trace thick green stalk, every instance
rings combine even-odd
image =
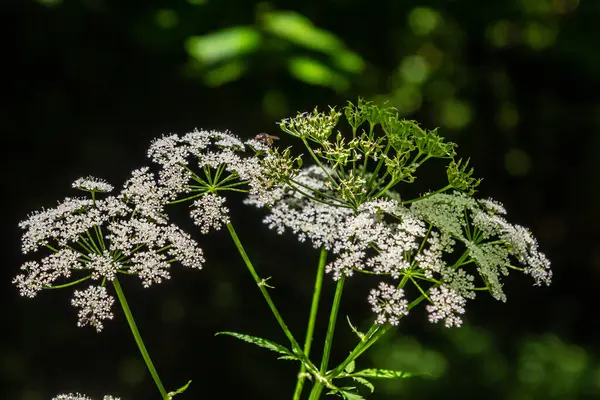
[[[308,359],[310,353],[316,319],[322,286],[327,256],[327,251],[323,246],[321,250],[313,294],[309,319],[304,345],[304,353]],[[301,366],[298,376],[297,384],[295,390],[293,398],[295,400],[299,400],[302,392],[305,379],[306,367],[304,363]]]
[[[316,381],[311,391],[309,396],[309,400],[318,400],[320,397],[323,390],[325,386],[324,383],[320,382],[321,381]]]
[[[115,289],[128,323],[140,352],[153,379],[161,395],[162,399],[167,400],[169,398],[151,359],[142,339],[126,299],[123,291],[116,276],[112,282]]]
[[[232,238],[246,266],[259,288],[264,298],[284,333],[297,353],[303,357],[305,361],[308,361],[303,352],[300,346],[285,323],[283,319],[272,300],[266,288],[266,282],[260,279],[236,233],[232,224],[228,222],[227,227]]]
[[[324,377],[327,371],[333,340],[338,313],[341,302],[342,293],[345,280],[345,276],[343,275],[337,282],[335,295],[330,314],[328,327],[321,363],[319,373],[319,377]],[[318,400],[325,386],[325,381],[317,378],[309,396],[309,400]]]

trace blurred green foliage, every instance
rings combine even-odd
[[[364,60],[357,54],[347,49],[338,37],[326,30],[316,27],[310,20],[296,12],[271,10],[265,2],[257,7],[257,22],[251,26],[227,28],[202,35],[189,37],[186,42],[186,48],[192,59],[189,66],[195,75],[211,86],[217,86],[242,78],[246,68],[252,65],[251,55],[262,50],[261,58],[281,58],[291,76],[305,83],[327,87],[343,92],[349,90],[351,77],[364,70]],[[295,48],[301,49],[307,53],[301,56],[296,54]],[[323,61],[318,57],[323,55]]]

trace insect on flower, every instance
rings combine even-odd
[[[263,132],[264,133],[260,133],[255,136],[255,140],[262,142],[267,145],[269,146],[273,145],[274,141],[280,139],[279,137],[265,133]]]

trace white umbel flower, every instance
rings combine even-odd
[[[72,284],[89,278],[93,281],[102,281],[102,286],[91,285],[86,291],[76,291],[73,300],[73,305],[80,307],[78,326],[92,325],[98,331],[103,329],[102,320],[113,317],[109,307],[114,300],[106,291],[105,284],[114,280],[119,273],[138,276],[145,288],[170,278],[170,272],[173,262],[177,261],[185,267],[200,269],[204,261],[202,250],[190,236],[174,225],[169,225],[163,210],[168,194],[158,189],[152,175],[143,169],[136,171],[119,197],[111,196],[101,199],[66,199],[56,207],[32,214],[28,219],[19,224],[24,230],[22,241],[23,252],[28,253],[46,246],[52,253],[37,261],[26,261],[21,268],[22,273],[13,280],[22,296],[35,297],[42,289],[52,287],[59,280],[73,277]],[[85,185],[79,179],[77,185]]]
[[[465,313],[466,299],[458,294],[455,290],[445,286],[441,286],[438,288],[432,288],[429,294],[432,304],[426,307],[429,314],[429,321],[434,323],[443,320],[446,327],[460,327],[462,324],[462,320],[460,316]]]
[[[377,289],[372,289],[367,300],[371,304],[373,312],[377,315],[375,323],[380,324],[388,323],[392,325],[398,325],[400,318],[408,314],[408,303],[404,296],[404,291],[384,282],[381,281]]]
[[[113,186],[107,183],[105,180],[89,176],[89,177],[77,179],[72,185],[72,187],[83,191],[94,192],[110,192],[113,190]]]
[[[190,214],[195,225],[199,226],[201,233],[206,234],[213,230],[220,230],[223,225],[227,225],[230,221],[229,216],[229,209],[224,205],[227,200],[223,197],[213,193],[208,193],[203,195],[192,203]]]
[[[85,395],[78,393],[69,393],[67,394],[60,394],[52,398],[51,400],[91,400],[93,399]],[[110,395],[105,395],[102,400],[120,400],[120,398],[118,397],[114,397]]]
[[[66,248],[43,258],[40,263],[33,261],[27,261],[20,269],[26,273],[17,276],[13,281],[17,286],[21,295],[32,298],[36,296],[39,291],[55,282],[58,279],[62,277],[67,278],[71,276],[73,266],[77,264],[80,254],[68,248]]]
[[[154,220],[161,223],[165,223],[168,218],[165,213],[164,208],[167,203],[176,197],[176,191],[172,188],[168,186],[158,186],[153,173],[150,172],[148,166],[132,171],[131,177],[126,182],[123,189],[118,197],[129,204],[136,212],[143,216]]]
[[[257,156],[245,156],[241,153],[246,152],[246,146],[238,137],[228,132],[196,130],[182,136],[174,135],[165,136],[153,141],[148,151],[148,157],[161,166],[159,174],[159,183],[167,188],[172,193],[180,193],[193,191],[192,186],[198,184],[193,181],[204,175],[199,174],[195,177],[191,171],[197,168],[200,172],[205,167],[216,169],[221,167],[225,170],[235,175],[239,180],[247,182],[251,189],[264,183],[260,178],[263,172]]]
[[[529,231],[522,226],[508,223],[502,215],[506,212],[501,204],[491,199],[479,201],[457,192],[452,194],[436,194],[413,203],[411,210],[445,234],[463,242],[471,251],[471,256],[476,262],[479,268],[479,272],[492,282],[498,282],[501,275],[507,275],[506,266],[510,265],[511,256],[515,258],[524,266],[524,272],[532,276],[536,285],[544,284],[549,285],[552,277],[549,261],[544,254],[539,251],[538,244]],[[504,299],[499,282],[493,286],[493,294],[496,298]],[[478,238],[470,237],[474,229],[478,230]],[[490,241],[498,244],[485,244]]]
[[[114,302],[114,298],[108,294],[106,288],[101,286],[91,286],[82,291],[76,290],[72,301],[73,306],[80,309],[78,313],[78,327],[89,325],[95,328],[97,332],[101,332],[103,328],[103,321],[107,319],[113,319],[114,316],[111,310],[112,305]]]
[[[312,200],[290,187],[286,186],[282,188],[274,188],[271,196],[267,199],[261,199],[258,195],[251,194],[243,203],[260,208],[270,205],[269,212],[263,221],[269,228],[275,230],[278,234],[282,234],[287,230],[295,234],[300,242],[310,241],[315,248],[323,246],[328,249],[333,249],[340,237],[342,228],[345,220],[353,215],[353,211],[347,208],[330,205]],[[316,191],[327,190],[325,183],[326,175],[322,169],[316,166],[310,166],[300,171],[295,181],[313,190],[307,189],[308,194],[314,195]]]

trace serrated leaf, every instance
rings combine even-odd
[[[368,388],[372,394],[374,391],[374,385],[366,379],[361,377],[352,377],[352,379]]]
[[[351,400],[366,400],[360,394],[351,392],[349,391],[341,390],[338,392],[342,395],[344,399]]]
[[[401,379],[421,375],[425,375],[425,373],[421,373],[417,374],[408,372],[383,369],[376,369],[367,369],[352,373],[349,377],[360,377],[380,379]]]
[[[356,365],[354,360],[352,361],[346,365],[345,369],[344,367],[345,372],[351,374],[355,369]]]
[[[256,345],[287,356],[297,358],[292,352],[283,346],[269,340],[244,334],[233,332],[219,332],[215,335],[227,335],[232,336],[239,339]]]

